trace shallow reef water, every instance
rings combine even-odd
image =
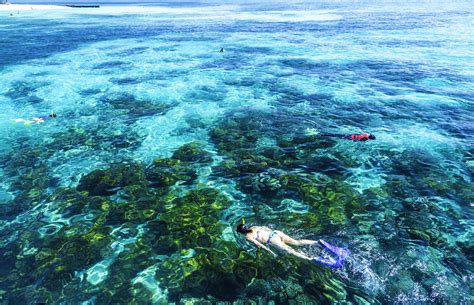
[[[0,16],[0,304],[428,304],[473,304],[474,242],[474,123],[474,67],[473,12],[469,3],[427,3],[407,4],[359,2],[303,3],[246,4],[172,3],[138,6],[106,6],[96,9],[22,12],[13,16]],[[281,254],[276,257],[250,244],[234,230],[244,217],[247,223],[281,230],[296,238],[323,239],[352,251],[343,269],[333,269]],[[374,133],[375,141],[357,142],[323,136],[319,133]],[[12,120],[46,115],[53,110],[58,116],[39,124],[23,125]],[[302,247],[308,255],[325,255],[319,247]]]

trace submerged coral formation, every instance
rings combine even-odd
[[[113,166],[106,170],[96,170],[88,174],[81,179],[77,188],[78,191],[83,191],[87,190],[91,195],[99,195],[106,196],[112,194],[122,187],[130,185],[137,185],[144,184],[146,180],[144,171],[139,165],[133,164],[119,164]]]
[[[9,18],[0,17],[0,292],[0,304],[219,304],[474,304],[474,216],[473,65],[472,4],[465,1],[392,6],[366,0],[357,11],[346,1],[294,1],[233,5],[180,4],[169,7],[118,7],[79,11],[71,10],[14,12]],[[277,257],[253,245],[234,229],[244,220],[249,226],[258,225],[282,231],[297,239],[323,240],[351,251],[342,268],[335,269],[284,254],[275,249]],[[294,247],[308,255],[326,258],[331,254],[318,245]],[[37,124],[18,124],[19,120],[49,115],[53,110],[58,116]],[[349,134],[374,133],[374,141],[351,141]]]
[[[459,209],[449,202],[471,202],[472,191],[464,177],[444,173],[430,156],[412,151],[397,152],[381,150],[388,158],[379,160],[379,165],[389,175],[383,184],[360,192],[346,181],[351,169],[362,162],[339,150],[336,141],[287,130],[276,118],[278,114],[249,111],[243,113],[226,115],[208,133],[223,160],[214,163],[213,154],[205,150],[205,143],[195,141],[183,145],[174,151],[169,158],[160,157],[147,164],[125,160],[96,168],[83,175],[74,187],[56,186],[46,161],[62,143],[65,150],[78,145],[93,147],[107,138],[99,133],[72,129],[56,134],[48,149],[23,148],[10,152],[3,160],[3,170],[15,195],[9,204],[1,204],[1,220],[12,220],[28,212],[27,230],[18,225],[3,226],[0,231],[3,240],[0,251],[6,266],[0,270],[1,289],[10,293],[0,295],[1,302],[73,302],[78,299],[77,289],[81,289],[80,300],[94,299],[100,303],[149,303],[186,302],[210,303],[224,301],[236,302],[313,303],[344,302],[362,304],[386,302],[394,295],[416,289],[430,295],[434,290],[433,277],[440,273],[455,277],[450,287],[463,285],[459,275],[466,276],[461,269],[452,274],[445,264],[472,265],[472,239],[470,233],[456,234],[450,228],[453,219],[463,219]],[[267,225],[310,238],[337,236],[339,243],[349,243],[355,254],[346,267],[354,273],[354,280],[339,276],[326,268],[286,256],[273,257],[261,250],[254,251],[232,232],[238,205],[224,192],[213,186],[197,184],[201,166],[213,166],[209,179],[223,183],[235,182],[236,190],[249,197],[247,222]],[[369,246],[383,253],[396,253],[403,269],[390,274],[380,261],[364,267],[387,278],[386,295],[377,290],[364,290],[362,282],[374,280],[367,273],[358,271],[356,265],[366,260],[362,256]],[[423,255],[427,268],[414,268],[418,255]],[[409,239],[416,247],[400,249],[397,244]],[[437,298],[446,302],[450,298],[447,293]]]
[[[137,98],[133,95],[125,93],[119,94],[110,94],[110,93],[106,96],[101,99],[106,105],[110,105],[112,109],[119,110],[124,113],[132,119],[136,119],[142,117],[151,116],[159,114],[163,114],[170,110],[174,106],[164,103],[157,103],[152,101],[146,100],[142,100]]]

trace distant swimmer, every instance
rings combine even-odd
[[[317,129],[313,128],[310,128],[306,129],[306,135],[313,136],[317,136],[338,138],[355,141],[360,141],[375,140],[376,138],[374,135],[366,133],[360,134],[343,134],[323,133],[319,132]]]
[[[329,137],[338,138],[355,141],[360,141],[375,140],[376,138],[375,136],[367,133],[361,134],[331,134],[327,133],[329,134],[320,134],[320,136]]]
[[[56,118],[57,115],[53,112],[52,112],[48,115],[41,116],[39,117],[33,118],[30,120],[23,119],[21,118],[11,120],[17,123],[24,123],[24,125],[30,125],[35,123],[37,124],[44,123],[45,120],[51,118]]]
[[[334,246],[321,239],[317,241],[309,240],[296,240],[285,234],[282,231],[274,230],[264,226],[256,226],[248,227],[242,219],[242,224],[239,224],[235,230],[239,233],[244,234],[247,240],[255,244],[257,247],[262,248],[268,251],[276,257],[277,256],[268,246],[272,246],[286,253],[308,261],[320,263],[335,268],[342,268],[344,265],[344,260],[350,253],[350,251],[346,249]],[[336,256],[336,258],[330,257],[326,258],[310,257],[305,254],[295,250],[288,245],[296,246],[317,245],[318,243]]]
[[[224,48],[221,48],[219,52],[222,53],[224,52]]]

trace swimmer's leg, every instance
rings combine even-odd
[[[287,235],[280,231],[276,231],[284,243],[296,246],[313,245],[317,244],[319,242],[317,241],[301,239],[303,240],[296,240]]]
[[[278,247],[281,251],[286,252],[286,253],[297,257],[303,259],[311,261],[312,259],[304,254],[297,251],[296,251],[284,243],[282,242],[275,242],[274,245]]]
[[[297,257],[303,259],[314,262],[320,263],[325,265],[328,266],[336,268],[340,268],[344,266],[344,258],[339,256],[338,256],[337,260],[332,258],[327,258],[309,257],[304,254],[300,252],[296,251],[284,243],[282,238],[282,241],[274,242],[273,244],[278,247],[281,251],[286,252],[286,253]]]

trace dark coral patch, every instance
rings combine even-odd
[[[80,191],[87,191],[92,195],[98,195],[105,196],[110,195],[116,192],[121,188],[130,185],[144,184],[146,180],[144,171],[139,165],[133,164],[117,164],[105,170],[95,170],[83,177],[81,179],[77,188]]]
[[[138,118],[146,116],[151,116],[159,114],[163,114],[170,110],[174,106],[169,104],[156,102],[148,100],[137,99],[134,95],[128,94],[122,93],[124,94],[113,95],[109,95],[101,99],[105,104],[109,105],[114,109],[119,110],[126,114],[132,118]],[[131,80],[131,83],[136,83],[135,80]],[[128,79],[124,82],[129,83]]]

